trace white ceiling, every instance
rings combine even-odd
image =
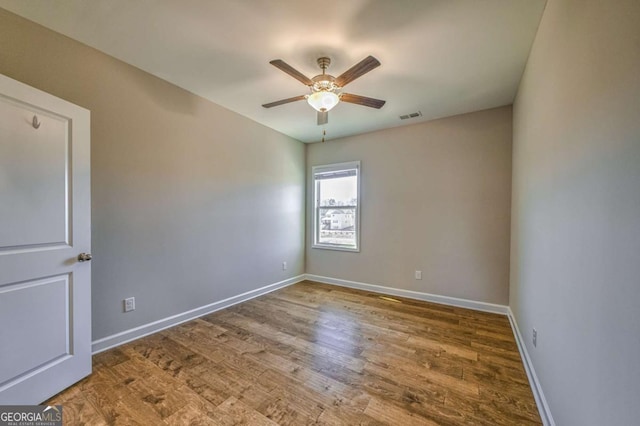
[[[137,0],[0,0],[0,6],[133,65],[260,123],[304,142],[319,142],[324,127],[329,139],[510,104],[514,98],[546,0]],[[328,73],[337,76],[368,55],[376,57],[382,65],[348,85],[346,92],[387,100],[386,105],[379,110],[341,102],[329,114],[329,125],[316,126],[316,113],[304,100],[264,110],[260,104],[309,93],[304,85],[269,64],[271,59],[281,59],[311,78],[320,72],[315,59],[326,55],[333,60]],[[422,111],[422,118],[400,121],[399,115]]]

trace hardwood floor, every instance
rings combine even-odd
[[[503,316],[308,282],[303,282],[141,339],[94,356],[94,374],[51,399],[47,404],[62,404],[65,424],[218,425],[383,425],[528,425],[541,423],[508,320]]]

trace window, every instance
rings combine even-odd
[[[360,161],[320,166],[314,166],[312,170],[313,176],[313,197],[314,203],[313,226],[313,243],[312,247],[317,248],[352,251],[359,251],[359,197]]]

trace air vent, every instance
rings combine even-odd
[[[418,111],[413,113],[402,115],[399,118],[402,120],[410,119],[422,116],[422,112]]]

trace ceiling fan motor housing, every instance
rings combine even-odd
[[[314,92],[321,91],[334,91],[341,88],[335,84],[335,77],[328,74],[322,74],[316,76],[312,78],[313,84],[311,88]]]

